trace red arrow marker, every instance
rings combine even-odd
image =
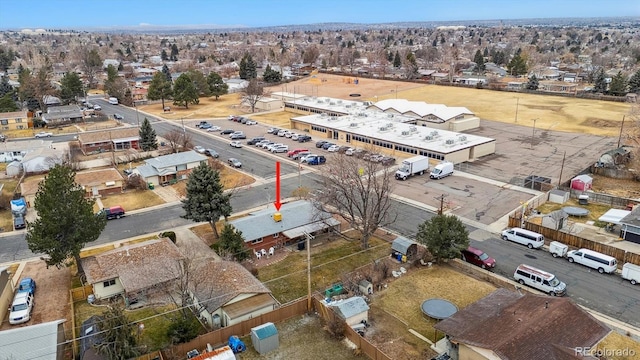
[[[280,162],[276,162],[276,200],[274,203],[276,210],[280,210],[282,203],[281,205],[280,188]]]

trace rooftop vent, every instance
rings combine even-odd
[[[435,138],[431,135],[426,135],[424,139],[426,140],[430,140],[429,141],[434,139]]]
[[[458,140],[462,142],[467,141],[467,137],[464,135],[458,135]]]
[[[350,127],[358,127],[358,123],[350,123]]]
[[[430,135],[434,137],[439,135],[438,131],[434,130],[435,131],[431,131]]]
[[[448,145],[452,145],[455,144],[455,139],[448,139],[444,142]]]
[[[400,133],[404,136],[407,136],[411,134],[411,132],[409,131],[403,131]]]

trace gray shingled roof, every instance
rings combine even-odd
[[[188,151],[152,158],[144,161],[149,165],[154,167],[159,170],[168,167],[203,161],[207,161],[207,157],[198,153],[194,151]]]
[[[369,307],[366,302],[362,297],[356,296],[340,301],[336,305],[329,304],[336,308],[338,314],[345,320],[354,316],[362,313],[369,310]]]
[[[58,329],[58,325],[66,321],[63,319],[45,323],[15,328],[0,332],[0,353],[4,359],[28,359],[51,360],[57,360]]]
[[[491,350],[501,359],[522,360],[537,360],[582,359],[574,353],[574,357],[567,357],[567,353],[557,350],[562,348],[592,347],[607,335],[611,330],[569,299],[527,293],[523,295],[504,289],[499,289],[470,305],[448,318],[437,323],[434,328],[445,333],[452,341]]]
[[[285,204],[283,204],[279,212],[282,214],[282,221],[276,222],[272,219],[273,214],[277,212],[275,208],[269,205],[269,208],[252,213],[246,216],[230,222],[237,230],[241,231],[246,243],[269,235],[283,232],[322,220],[332,216],[327,213],[319,213],[319,210],[309,201],[300,200]]]

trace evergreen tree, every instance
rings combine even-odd
[[[476,70],[481,73],[482,72],[486,69],[485,68],[484,58],[480,51],[481,50],[477,50],[474,57],[474,61],[476,64]]]
[[[218,251],[222,257],[232,257],[239,262],[249,258],[249,253],[244,244],[244,239],[241,231],[236,229],[231,225],[226,222],[223,229],[221,232],[220,239],[218,243]]]
[[[162,68],[162,73],[164,74],[167,81],[168,82],[171,84],[173,82],[172,78],[171,73],[167,65],[165,63]]]
[[[19,110],[19,109],[16,102],[14,98],[14,94],[12,93],[8,93],[1,97],[0,98],[0,112],[13,112]]]
[[[607,90],[608,85],[607,85],[605,73],[603,68],[601,68],[596,71],[594,79],[594,87],[593,92],[598,93],[605,93]]]
[[[270,65],[267,65],[263,74],[263,80],[267,83],[277,83],[281,81],[282,79],[282,75],[281,73],[277,71],[272,69]]]
[[[216,226],[216,222],[222,217],[226,218],[232,214],[232,207],[230,203],[231,194],[225,193],[220,178],[219,172],[213,169],[204,161],[196,168],[189,175],[186,187],[186,199],[182,200],[183,206],[185,213],[184,218],[199,222],[207,221],[210,225],[216,237],[219,236]]]
[[[518,50],[512,59],[507,66],[509,73],[513,76],[518,76],[526,74],[527,72],[526,60],[521,56],[520,50]]]
[[[633,93],[640,93],[640,69],[634,73],[629,80],[628,84],[629,86],[629,91]]]
[[[462,222],[455,215],[437,215],[432,218],[419,225],[416,240],[425,245],[428,250],[438,263],[440,260],[456,258],[460,256],[461,250],[466,249],[469,245],[468,231]]]
[[[4,47],[0,47],[0,71],[2,71],[6,73],[7,69],[9,69],[15,59],[16,55],[11,49],[5,49]]]
[[[241,60],[239,67],[240,67],[239,72],[240,79],[249,80],[257,78],[256,64],[250,54],[245,54]]]
[[[393,62],[393,66],[396,68],[399,68],[402,64],[401,58],[398,51],[396,51]]]
[[[209,87],[207,80],[202,72],[194,69],[190,69],[187,73],[191,79],[194,85],[199,96],[203,96],[205,97],[210,96],[210,92]]]
[[[189,76],[185,72],[176,79],[173,89],[173,93],[174,105],[183,106],[188,109],[188,104],[199,104],[199,98],[197,90],[193,82]]]
[[[0,97],[2,97],[10,93],[14,96],[16,95],[16,92],[14,88],[9,84],[7,75],[0,78]]]
[[[612,79],[609,88],[609,93],[615,96],[622,96],[626,95],[627,91],[628,83],[626,78],[620,70]]]
[[[539,86],[539,82],[536,76],[535,75],[531,75],[533,76],[529,77],[528,82],[526,85],[526,89],[529,90],[538,90]]]
[[[174,43],[171,47],[171,51],[170,60],[173,61],[177,61],[178,59],[177,57],[179,53],[177,45]]]
[[[215,96],[216,100],[218,100],[220,96],[224,95],[228,93],[228,85],[224,82],[222,78],[219,74],[215,72],[211,72],[207,77],[207,83],[209,87],[209,90],[212,96]]]
[[[66,73],[61,80],[61,87],[60,96],[63,103],[67,104],[74,100],[78,97],[81,97],[84,93],[83,85],[81,80],[79,76],[73,71]]]
[[[164,48],[161,52],[161,59],[162,61],[166,61],[169,60],[169,57],[165,49]]]
[[[132,359],[140,355],[137,346],[135,331],[137,331],[137,326],[133,323],[129,322],[123,310],[117,306],[109,306],[100,317],[100,321],[98,327],[101,333],[100,341],[94,345],[98,354],[104,355],[107,359],[117,360]]]
[[[106,225],[106,217],[102,214],[94,214],[93,210],[94,200],[85,198],[85,190],[75,182],[75,172],[69,167],[65,165],[55,165],[39,185],[34,204],[38,217],[35,221],[28,223],[26,239],[29,249],[36,254],[43,253],[47,255],[46,266],[55,266],[59,268],[67,264],[67,260],[71,257],[75,258],[79,273],[82,272],[79,256],[80,251],[86,243],[96,240]]]
[[[165,104],[164,100],[172,97],[173,91],[170,82],[166,80],[166,76],[161,72],[156,72],[153,77],[151,82],[149,86],[147,96],[149,100],[155,100],[162,99],[162,108],[165,109]]]
[[[155,130],[152,127],[148,119],[145,117],[141,126],[139,130],[140,142],[140,146],[143,151],[147,151],[156,150],[158,147],[157,139]]]

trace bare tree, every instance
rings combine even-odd
[[[390,196],[393,189],[393,173],[391,169],[376,161],[366,161],[353,156],[340,154],[335,156],[327,163],[323,180],[323,192],[320,201],[316,203],[319,209],[329,213],[339,215],[349,222],[352,227],[360,232],[362,247],[366,249],[370,238],[378,228],[394,222],[397,216],[391,208],[391,201]]]
[[[187,149],[192,147],[192,138],[191,134],[183,130],[179,129],[172,129],[172,130],[164,134],[163,137],[167,142],[169,146],[173,153],[179,152],[181,148],[183,149]]]
[[[266,96],[265,91],[263,85],[260,84],[257,79],[250,79],[248,86],[244,88],[242,92],[243,98],[243,102],[247,103],[250,107],[252,113],[255,112],[255,106],[259,100]]]

